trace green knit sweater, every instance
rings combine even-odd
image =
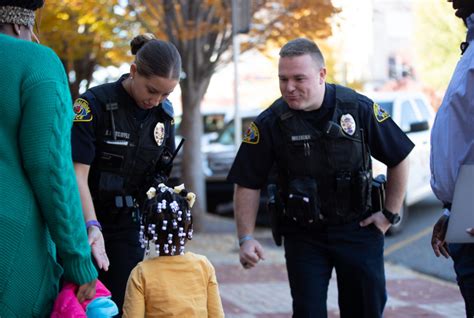
[[[97,277],[97,272],[92,263],[76,180],[71,157],[70,134],[73,116],[71,99],[64,69],[59,59],[53,51],[43,46],[0,34],[0,243],[0,317],[23,317],[48,315],[57,292],[59,277],[62,271],[55,261],[56,250],[64,270],[64,279],[79,284],[89,282]]]

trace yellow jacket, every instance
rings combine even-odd
[[[123,309],[123,318],[150,317],[225,317],[220,297],[214,268],[210,262],[205,256],[188,252],[183,255],[171,256],[162,256],[140,262],[132,271],[128,280]]]

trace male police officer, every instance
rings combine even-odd
[[[240,249],[240,261],[244,268],[251,268],[264,258],[264,251],[259,242],[252,237],[258,206],[260,190],[265,184],[272,164],[276,164],[280,197],[285,207],[282,215],[284,246],[295,317],[327,317],[326,301],[328,285],[332,270],[336,268],[339,291],[340,317],[381,317],[386,300],[383,254],[384,234],[396,220],[403,201],[408,173],[407,156],[414,146],[384,110],[367,98],[345,87],[325,83],[326,71],[322,54],[314,42],[300,38],[289,42],[280,50],[279,74],[281,96],[250,125],[228,177],[229,181],[236,183],[234,198]],[[370,154],[388,165],[385,210],[372,214],[370,192],[372,180]]]

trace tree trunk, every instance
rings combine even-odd
[[[203,224],[204,216],[207,211],[205,177],[203,171],[203,158],[201,150],[201,140],[203,129],[203,123],[199,105],[208,86],[210,79],[204,80],[199,83],[192,83],[192,79],[186,78],[181,83],[182,102],[183,108],[182,121],[181,125],[183,135],[186,139],[183,148],[183,157],[182,176],[186,189],[195,193],[197,197],[196,202],[193,208],[193,219],[195,231],[199,231],[203,229]]]

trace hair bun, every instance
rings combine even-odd
[[[151,33],[144,33],[146,34],[136,36],[130,43],[131,48],[131,52],[134,56],[139,51],[141,47],[151,40],[156,39],[156,37]]]

